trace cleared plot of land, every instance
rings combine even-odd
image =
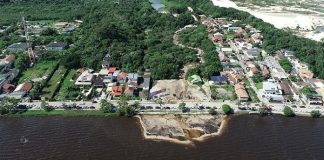
[[[44,76],[49,74],[55,67],[58,63],[59,62],[52,61],[48,61],[46,62],[40,62],[35,64],[32,68],[28,68],[25,72],[23,72],[21,77],[20,78],[19,83],[21,83],[34,80],[41,78]]]
[[[59,66],[59,67],[54,73],[50,80],[48,82],[46,86],[43,90],[43,93],[45,97],[50,98],[50,97],[53,93],[55,89],[55,88],[58,84],[63,75],[66,70],[65,67],[61,66]]]
[[[205,88],[210,88],[208,87],[201,86],[203,87],[201,87],[197,85],[193,85],[189,84],[186,80],[180,79],[182,80],[161,80],[157,81],[156,85],[152,86],[151,93],[157,91],[165,90],[166,91],[162,94],[165,96],[161,97],[165,102],[170,102],[174,100],[208,100],[210,96],[210,91]]]
[[[218,100],[236,100],[237,98],[234,90],[234,86],[230,85],[212,85],[211,84],[210,89],[212,93],[212,98]]]

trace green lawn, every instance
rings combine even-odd
[[[27,82],[31,80],[36,78],[40,78],[47,74],[51,72],[51,71],[55,66],[59,62],[51,61],[48,61],[44,62],[39,62],[31,68],[29,68],[25,71],[22,74],[19,80],[19,83]]]
[[[116,113],[104,113],[100,111],[96,110],[93,111],[91,110],[55,110],[48,112],[47,112],[43,110],[28,110],[28,111],[20,113],[18,113],[10,115],[8,116],[115,116],[119,115]]]
[[[263,83],[261,82],[259,82],[255,84],[256,88],[259,90],[263,88]]]
[[[61,86],[59,91],[58,92],[55,97],[56,100],[71,99],[75,98],[77,96],[73,96],[79,94],[79,90],[72,91],[77,88],[79,88],[75,86],[74,81],[71,81],[73,77],[77,70],[71,69],[65,78]]]
[[[54,90],[56,86],[60,80],[66,70],[64,66],[58,66],[60,67],[56,70],[51,78],[44,89],[43,90],[44,96],[48,98],[50,98],[50,96]]]

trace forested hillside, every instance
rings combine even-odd
[[[197,61],[196,53],[192,50],[180,48],[176,46],[172,43],[172,35],[177,29],[195,22],[189,13],[183,12],[180,16],[175,17],[170,14],[161,14],[153,10],[148,0],[141,0],[133,1],[131,0],[119,1],[101,0],[103,1],[81,0],[54,0],[50,1],[33,0],[14,3],[2,3],[0,11],[0,23],[12,23],[18,21],[21,16],[19,12],[23,11],[23,15],[30,20],[41,20],[45,19],[49,20],[56,19],[64,20],[81,19],[83,22],[79,29],[73,34],[73,44],[68,51],[56,58],[61,58],[63,64],[70,68],[85,67],[96,69],[101,68],[101,61],[104,55],[110,52],[112,56],[112,61],[113,65],[120,67],[126,72],[143,71],[146,69],[151,69],[153,79],[177,78],[180,69],[185,63],[190,62]]]
[[[55,55],[57,59],[62,59],[62,63],[70,68],[85,67],[96,69],[100,68],[102,57],[109,52],[112,54],[113,64],[122,68],[125,72],[151,70],[153,79],[177,78],[180,68],[187,62],[197,61],[194,51],[177,47],[172,42],[172,35],[177,29],[195,22],[188,11],[182,8],[190,6],[200,14],[211,15],[214,17],[226,17],[232,19],[241,19],[241,23],[250,24],[261,30],[264,36],[263,48],[270,53],[283,48],[295,51],[299,59],[308,63],[317,77],[324,78],[324,44],[295,36],[291,33],[277,29],[271,25],[246,13],[233,9],[229,9],[214,7],[210,0],[172,0],[172,3],[181,4],[181,9],[174,9],[181,14],[177,18],[169,14],[161,14],[153,10],[148,0],[121,0],[117,1],[109,0],[101,0],[97,1],[91,0],[24,0],[25,1],[7,2],[0,2],[0,24],[14,24],[21,19],[21,16],[25,16],[30,20],[70,20],[81,19],[83,22],[79,29],[73,34],[72,42],[73,44],[68,51],[63,54]],[[0,34],[0,42],[16,36],[9,36],[12,32]]]

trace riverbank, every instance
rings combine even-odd
[[[210,115],[174,115],[170,114],[168,115],[140,115],[136,116],[140,123],[142,130],[143,135],[145,139],[154,140],[161,140],[168,141],[180,144],[187,144],[185,145],[193,144],[193,141],[202,141],[208,138],[219,135],[222,131],[223,127],[225,126],[226,116],[222,115],[218,115],[214,116]]]
[[[102,117],[111,116],[118,116],[118,114],[116,113],[104,113],[98,110],[55,110],[47,112],[43,110],[29,110],[22,112],[18,112],[14,114],[3,115],[6,116],[12,117],[23,116],[65,116],[69,117],[86,116],[104,116]]]

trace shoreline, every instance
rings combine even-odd
[[[194,142],[202,142],[210,138],[221,135],[222,134],[225,127],[227,126],[229,117],[228,116],[224,117],[217,131],[217,132],[212,133],[204,134],[200,136],[195,138],[191,138],[186,140],[180,140],[176,138],[169,137],[165,136],[153,135],[146,134],[148,133],[144,123],[142,119],[141,115],[136,115],[135,118],[138,119],[141,129],[142,135],[145,140],[161,141],[165,141],[178,144],[185,145],[194,145]]]
[[[28,110],[23,112],[19,112],[12,114],[0,115],[0,117],[34,117],[32,116],[39,117],[53,116],[72,117],[83,117],[90,116],[107,117],[111,117],[118,116],[118,113],[104,113],[98,110],[55,110],[47,112],[43,110]]]

